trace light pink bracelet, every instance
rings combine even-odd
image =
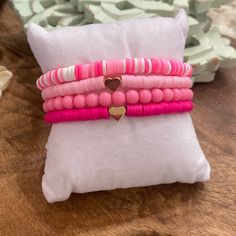
[[[93,108],[73,109],[69,110],[55,111],[50,112],[45,114],[44,118],[45,122],[49,123],[53,123],[73,121],[81,121],[101,119],[107,119],[111,116],[118,120],[125,115],[132,117],[160,115],[165,114],[177,113],[188,112],[193,109],[193,103],[190,101],[182,101],[178,102],[164,102],[156,104],[145,104],[129,105],[125,107],[114,107],[109,109],[101,107]],[[115,113],[117,108],[117,114]]]
[[[103,107],[117,106],[133,104],[147,104],[152,102],[154,103],[158,103],[162,101],[167,102],[174,101],[178,101],[191,100],[193,96],[192,90],[188,89],[169,89],[169,88],[161,90],[161,89],[156,88],[151,90],[143,89],[139,90],[139,91],[132,89],[126,91],[116,91],[112,93],[105,91],[98,94],[94,93],[90,93],[86,95],[81,94],[76,96],[68,95],[61,97],[51,98],[44,102],[43,106],[43,110],[46,112],[57,110],[71,109],[75,108],[94,107],[100,106]]]
[[[189,64],[185,63],[175,60],[169,60],[157,58],[135,58],[133,59],[107,60],[100,61],[96,61],[90,64],[80,64],[62,68],[58,68],[54,70],[48,72],[44,74],[38,79],[36,83],[37,87],[41,90],[52,85],[90,78],[92,77],[107,76],[126,74],[130,75],[147,74],[170,75],[191,77],[192,72],[192,68]]]
[[[189,77],[167,76],[154,75],[144,76],[123,75],[119,77],[110,78],[106,78],[103,76],[96,78],[92,78],[84,80],[71,82],[69,83],[59,84],[46,88],[42,90],[42,97],[45,101],[50,98],[69,95],[82,94],[95,91],[104,89],[112,85],[110,84],[113,83],[113,90],[115,90],[114,87],[117,88],[121,87],[124,88],[132,88],[139,89],[146,88],[144,89],[159,88],[188,88],[192,87],[192,82]]]

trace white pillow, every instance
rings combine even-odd
[[[53,124],[47,145],[47,156],[42,185],[44,194],[48,202],[67,200],[72,192],[80,193],[101,190],[142,186],[176,182],[193,183],[197,181],[205,181],[209,179],[210,167],[198,143],[189,113],[184,114],[166,115],[153,117],[133,118],[123,118],[118,122],[113,119],[81,122],[73,122]],[[33,24],[29,25],[28,39],[33,52],[44,73],[59,66],[67,66],[79,63],[87,63],[91,61],[105,59],[116,59],[132,57],[154,57],[171,58],[182,60],[185,41],[188,29],[185,11],[180,11],[175,19],[157,17],[159,18],[133,20],[108,24],[99,24],[77,27],[66,27],[48,33],[40,27]]]
[[[28,40],[32,50],[43,72],[43,73],[61,66],[69,66],[74,64],[87,63],[97,60],[120,59],[124,58],[141,57],[153,58],[160,55],[168,59],[174,58],[182,61],[185,44],[185,41],[188,29],[187,24],[187,19],[182,11],[175,19],[158,17],[146,19],[124,21],[108,24],[94,24],[78,27],[65,27],[49,32],[36,24],[30,23],[28,30]]]

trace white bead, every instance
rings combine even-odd
[[[167,61],[168,65],[168,69],[167,74],[168,76],[170,74],[172,69],[172,65],[171,65],[170,61]]]
[[[103,62],[102,60],[102,65],[103,75],[107,75],[106,63],[105,59]]]
[[[145,71],[145,62],[144,58],[141,58],[141,73],[144,73]]]
[[[138,72],[138,60],[139,59],[135,58],[134,57],[135,69],[134,73],[137,74]]]
[[[148,72],[146,73],[150,74],[152,71],[152,66],[151,59],[147,59],[148,63]]]
[[[123,74],[125,74],[126,70],[126,61],[127,60],[123,59]]]

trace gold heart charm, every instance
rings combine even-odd
[[[124,116],[126,112],[126,108],[124,106],[120,106],[118,107],[111,107],[109,108],[109,112],[110,116],[111,116],[118,121]]]
[[[108,77],[104,79],[104,83],[106,87],[110,89],[111,91],[115,91],[121,84],[121,77]]]

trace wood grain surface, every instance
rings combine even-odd
[[[49,205],[45,200],[41,188],[41,181],[45,159],[45,146],[50,129],[42,120],[42,102],[39,91],[35,88],[35,80],[40,74],[40,70],[27,44],[20,22],[8,5],[4,4],[0,11],[0,64],[8,67],[14,74],[12,81],[0,100],[0,235],[87,235],[152,236],[156,235],[203,236],[213,235],[226,236],[236,236],[236,87],[236,69],[230,69],[219,72],[215,81],[208,84],[198,84],[194,86],[196,109],[192,112],[192,116],[200,143],[212,168],[211,180],[205,184],[200,183],[191,185],[185,184],[175,184],[99,192],[84,194],[73,194],[68,201]]]

